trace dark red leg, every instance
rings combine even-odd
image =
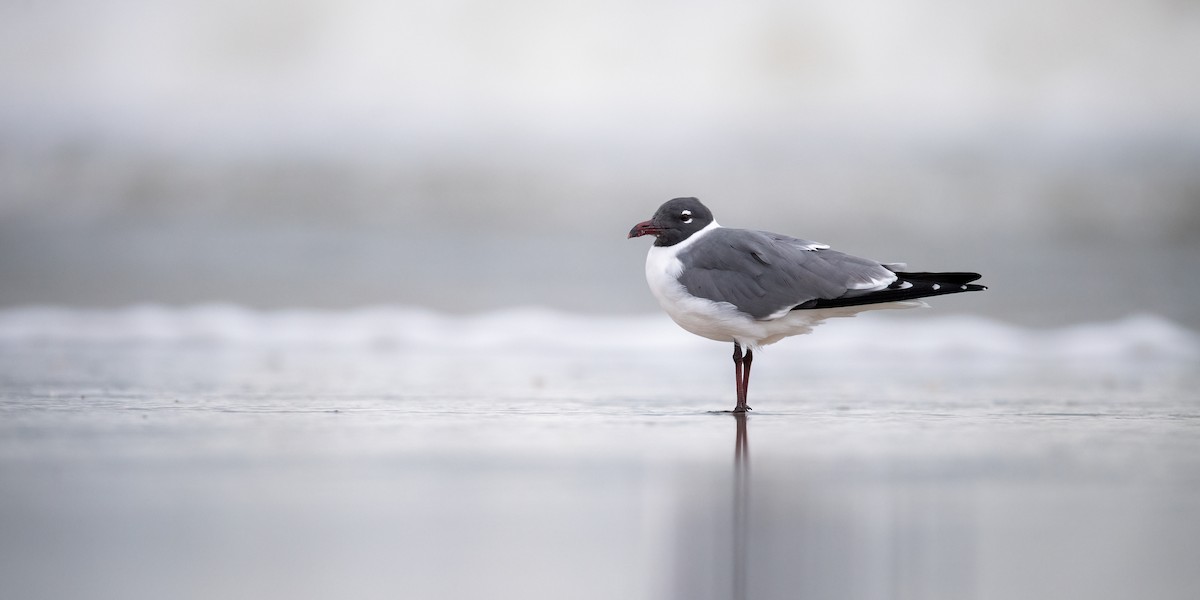
[[[748,398],[748,390],[753,354],[752,350],[748,348],[745,352],[742,375],[740,386],[741,406],[743,410],[752,410],[747,406]]]
[[[747,349],[743,358],[742,349],[739,343],[735,342],[733,358],[735,365],[737,403],[733,412],[738,413],[743,413],[750,409],[747,405],[748,385],[750,372],[753,356],[752,350]]]
[[[735,366],[735,388],[737,397],[734,412],[744,412],[745,400],[742,383],[743,379],[743,359],[742,350],[740,344],[735,341],[734,346],[733,359]]]

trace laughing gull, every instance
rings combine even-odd
[[[685,330],[710,339],[733,343],[737,400],[733,413],[749,411],[746,401],[753,351],[792,335],[805,334],[826,318],[850,316],[866,310],[922,306],[918,298],[987,289],[971,282],[981,278],[976,272],[908,272],[902,263],[882,263],[832,250],[828,245],[763,231],[720,227],[709,209],[695,198],[675,198],[662,205],[650,220],[636,224],[628,234],[629,239],[652,234],[656,239],[646,259],[646,277],[651,291],[667,314]]]

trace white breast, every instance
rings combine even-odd
[[[652,246],[648,253],[646,263],[646,278],[651,291],[667,314],[680,326],[691,333],[719,341],[733,342],[736,334],[743,329],[746,321],[753,321],[730,304],[692,296],[678,280],[684,268],[678,257],[682,251],[695,243],[712,230],[721,227],[714,221],[682,242],[671,246]]]

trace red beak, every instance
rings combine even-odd
[[[652,221],[644,221],[634,226],[630,231],[627,239],[648,235],[657,235],[663,231],[659,228],[654,226]]]

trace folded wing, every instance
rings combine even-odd
[[[899,279],[896,274],[881,263],[832,250],[824,244],[761,231],[722,228],[714,230],[679,256],[684,268],[679,280],[692,295],[730,304],[757,319],[777,318],[807,303],[862,297],[886,289]]]

